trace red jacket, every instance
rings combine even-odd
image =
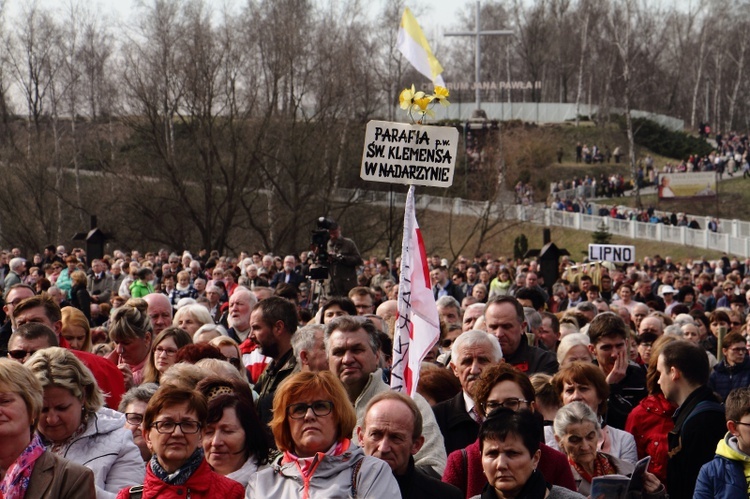
[[[142,499],[184,499],[188,498],[193,499],[213,498],[230,499],[244,499],[245,493],[244,488],[240,484],[213,471],[205,459],[184,485],[169,485],[154,475],[147,464]],[[116,499],[130,499],[129,487],[120,490]]]
[[[668,452],[667,434],[675,427],[672,417],[677,407],[667,401],[662,394],[648,395],[629,413],[624,430],[634,435],[639,460],[647,455],[651,456],[651,461],[647,470],[657,476],[662,483],[666,483]]]
[[[468,472],[464,463],[461,449],[452,452],[448,458],[442,481],[455,486],[465,493],[467,499],[481,494],[483,488],[487,483],[482,466],[478,440],[466,447],[467,456]],[[541,442],[540,446],[541,454],[538,469],[550,484],[566,488],[572,491],[578,491],[566,456]]]
[[[83,364],[90,369],[99,387],[104,395],[105,405],[113,410],[117,410],[125,390],[123,375],[116,365],[104,358],[94,354],[87,352],[75,350],[70,350]]]

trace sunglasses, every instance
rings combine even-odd
[[[29,351],[25,350],[13,350],[8,352],[9,356],[14,359],[18,360],[22,360],[28,356],[32,356],[38,350],[33,350]]]

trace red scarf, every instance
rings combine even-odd
[[[594,471],[593,475],[590,474],[569,457],[569,461],[570,464],[583,479],[589,483],[592,483],[594,477],[597,477],[607,475],[616,474],[616,470],[605,454],[597,452],[594,464]]]

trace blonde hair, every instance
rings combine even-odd
[[[203,358],[194,365],[217,376],[225,380],[234,378],[242,382],[247,383],[247,380],[243,378],[241,373],[232,364],[227,361],[213,358]]]
[[[181,362],[173,365],[162,374],[160,378],[160,386],[171,385],[194,390],[199,382],[210,374],[204,369],[193,364]]]
[[[58,347],[50,347],[36,352],[24,365],[32,372],[43,388],[52,387],[64,388],[70,391],[72,395],[80,400],[83,404],[84,409],[87,414],[93,414],[103,406],[104,400],[103,395],[92,373],[73,353],[66,349]]]
[[[185,316],[189,316],[196,321],[204,325],[209,324],[213,325],[214,322],[207,308],[203,305],[194,303],[180,307],[174,315],[172,326],[179,326],[179,321]]]
[[[30,423],[30,435],[33,435],[36,430],[43,405],[43,388],[32,372],[23,365],[18,362],[5,358],[0,358],[0,385],[5,391],[9,391],[18,395],[24,402],[26,406]]]
[[[86,273],[80,270],[76,270],[78,271],[73,272],[70,277],[74,285],[79,285],[77,284],[86,285],[87,283],[87,278]]]
[[[144,300],[139,298],[130,299],[122,306],[116,309],[112,315],[109,331],[111,340],[115,342],[126,342],[136,340],[145,340],[147,334],[153,332],[153,327],[147,312],[148,310],[148,303]]]
[[[85,338],[82,350],[86,352],[91,352],[92,345],[91,340],[91,331],[89,322],[83,312],[76,308],[71,306],[61,308],[62,331],[64,332],[69,327],[79,327],[85,330]]]

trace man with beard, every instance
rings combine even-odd
[[[270,359],[263,355],[257,345],[252,339],[250,334],[251,330],[250,322],[252,310],[258,302],[257,298],[253,292],[244,287],[238,287],[229,300],[229,304],[227,316],[228,336],[238,343],[243,362],[247,369],[251,382],[256,383]]]
[[[251,314],[250,323],[250,338],[259,348],[261,354],[272,359],[258,380],[254,387],[259,396],[257,403],[258,414],[263,423],[268,424],[272,418],[272,408],[275,391],[282,381],[294,371],[297,365],[291,343],[292,337],[296,330],[298,322],[296,306],[290,301],[277,296],[272,296],[256,304]]]

